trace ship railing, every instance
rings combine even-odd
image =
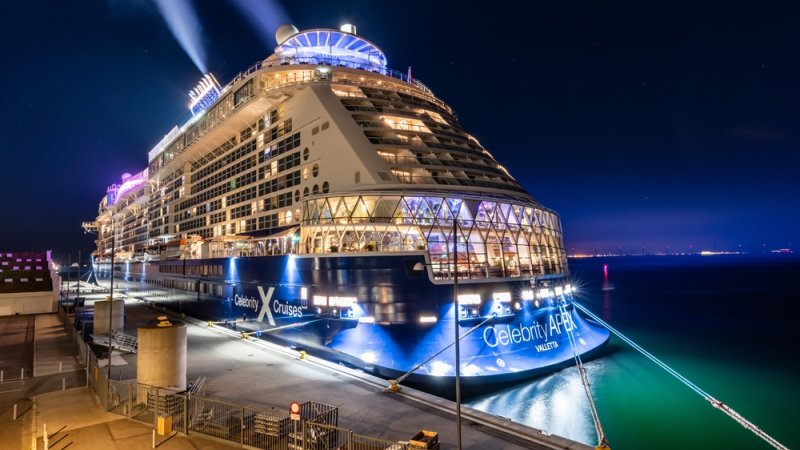
[[[282,57],[270,60],[259,61],[235,76],[228,86],[232,86],[243,80],[263,68],[290,65],[324,65],[336,67],[342,67],[363,70],[388,76],[408,83],[430,95],[434,95],[431,89],[423,83],[415,78],[409,77],[407,73],[388,68],[377,67],[373,65],[360,63],[334,57],[317,56],[313,57]]]
[[[434,95],[433,91],[423,83],[414,77],[409,77],[407,73],[388,68],[383,68],[359,63],[332,57],[318,56],[320,57],[282,57],[270,60],[259,61],[235,76],[225,88],[225,90],[232,89],[236,85],[248,78],[255,73],[265,68],[298,65],[307,65],[339,67],[366,71],[390,77],[404,82],[423,92],[427,98],[452,113],[452,109]]]

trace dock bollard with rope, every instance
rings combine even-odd
[[[399,385],[401,383],[409,376],[424,365],[450,348],[455,345],[455,341],[442,349],[404,374],[396,379],[389,380],[389,387],[385,389],[385,391],[392,392],[399,392],[401,389]],[[480,323],[476,325],[459,337],[459,341],[469,335],[482,326],[496,317],[496,313],[492,315]]]
[[[595,447],[596,450],[611,450],[604,432],[594,400],[592,396],[587,374],[581,358],[577,348],[576,340],[573,331],[574,327],[570,324],[569,328],[565,326],[576,364],[578,370],[581,378],[582,384],[588,400],[593,421],[598,438],[598,443]],[[570,315],[566,312],[566,301],[562,294],[561,301],[558,302],[558,306],[562,319],[566,314],[572,320]]]

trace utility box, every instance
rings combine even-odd
[[[172,415],[166,414],[159,414],[157,420],[157,433],[162,436],[172,433]]]
[[[409,441],[409,446],[414,448],[433,449],[439,449],[438,433],[433,431],[422,430],[415,434]]]

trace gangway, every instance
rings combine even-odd
[[[116,350],[129,353],[137,353],[138,349],[138,338],[135,336],[126,334],[120,330],[113,330],[111,338],[111,346]],[[103,346],[108,346],[108,336],[100,335],[92,335],[93,342],[98,345]]]
[[[135,336],[127,334],[120,330],[113,330],[112,335],[112,347],[113,347],[119,350],[131,353],[136,353],[138,349],[138,338]]]

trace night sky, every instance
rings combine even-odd
[[[456,111],[462,124],[544,205],[561,213],[568,251],[629,253],[700,250],[741,250],[759,252],[800,243],[800,183],[798,176],[800,137],[800,5],[763,2],[723,2],[701,6],[671,2],[586,2],[342,1],[264,2],[195,0],[200,47],[193,52],[222,83],[273,52],[275,26],[286,19],[301,29],[356,23],[359,33],[382,47],[392,68],[413,73]],[[202,76],[151,1],[62,1],[4,0],[0,6],[3,93],[0,126],[3,159],[0,171],[4,204],[0,250],[54,250],[57,256],[92,252],[93,237],[82,234],[81,221],[94,219],[106,186],[119,182],[122,172],[136,173],[146,167],[147,152],[173,127],[189,118],[187,93]],[[278,10],[248,21],[235,6],[242,3],[277,5]]]

